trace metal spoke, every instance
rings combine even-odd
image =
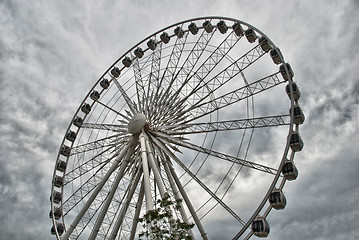
[[[173,46],[167,65],[163,72],[158,88],[156,94],[158,94],[158,92],[162,85],[164,85],[164,89],[170,89],[173,83],[175,74],[179,64],[183,51],[185,44],[187,39],[188,33],[181,38],[176,38],[175,43]]]
[[[142,105],[144,101],[143,100],[145,97],[145,84],[142,77],[141,70],[138,58],[136,57],[133,61],[133,68],[136,86],[137,98],[138,103],[139,107],[139,111],[142,111],[144,108],[144,106]]]
[[[88,160],[75,167],[70,171],[67,172],[64,176],[64,185],[66,185],[70,183],[76,179],[87,173],[101,165],[107,163],[114,158],[118,154],[113,154],[112,157],[108,158],[107,157],[105,161],[104,162],[102,154],[103,155],[107,152],[113,148],[110,147],[92,157]]]
[[[74,155],[94,150],[101,149],[105,147],[116,147],[120,146],[126,142],[127,142],[129,137],[124,137],[120,139],[120,137],[124,134],[117,134],[111,136],[96,140],[95,141],[73,147],[70,154],[71,156]]]
[[[184,100],[186,100],[193,95],[197,95],[197,100],[203,98],[204,93],[200,93],[198,90],[202,87],[204,80],[215,68],[223,59],[225,57],[229,54],[230,50],[234,47],[236,43],[240,40],[241,36],[236,36],[232,31],[213,52],[212,51],[209,57],[195,70],[193,74],[191,72],[193,67],[184,74],[184,79],[179,85],[181,86],[177,92],[176,97],[179,93],[183,93],[182,89],[185,85],[188,89],[184,94]],[[190,80],[193,86],[187,85]],[[198,60],[200,56],[198,56],[197,59]],[[196,99],[193,100],[196,102]]]
[[[71,224],[68,228],[64,235],[62,237],[63,240],[67,240],[74,230],[81,219],[92,203],[96,198],[98,194],[110,176],[117,167],[117,166],[119,162],[124,156],[127,152],[128,148],[132,145],[129,143],[122,151],[119,155],[116,160],[103,178],[96,187],[92,193],[90,197],[83,206],[78,214]],[[125,166],[124,164],[121,166]]]
[[[109,130],[115,132],[127,133],[127,125],[119,124],[121,125],[115,124],[110,124],[88,123],[84,123],[80,126],[83,128],[97,129],[102,130]],[[118,136],[120,136],[119,134]]]
[[[132,145],[129,149],[125,158],[121,161],[121,165],[120,169],[117,174],[116,178],[112,185],[111,189],[108,195],[107,196],[103,206],[96,221],[96,223],[92,230],[89,240],[94,240],[96,237],[103,222],[105,216],[111,203],[119,184],[122,179],[124,173],[126,168],[127,168],[129,161],[130,158],[134,151],[136,145]]]
[[[170,135],[180,135],[191,134],[206,133],[218,131],[224,131],[245,129],[252,128],[258,128],[279,126],[286,125],[290,125],[290,114],[286,115],[283,115],[253,118],[237,120],[220,121],[203,123],[181,124],[170,126],[172,125],[166,126],[160,126],[158,129]]]
[[[222,108],[226,107],[259,93],[269,89],[285,82],[285,80],[279,78],[278,73],[274,73],[266,77],[249,84],[249,85],[241,87],[211,100],[193,105],[186,110],[191,111],[195,110],[199,112],[194,118],[185,121],[184,123],[187,123],[196,119],[198,119],[211,113]]]
[[[154,89],[158,89],[158,88],[160,81],[159,77],[160,77],[161,54],[162,52],[162,42],[159,42],[155,50],[153,50],[151,58],[151,69],[150,73],[148,77],[147,84],[147,96],[149,96],[152,88],[152,92]]]

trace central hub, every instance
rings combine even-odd
[[[136,113],[129,122],[128,125],[128,130],[130,133],[135,135],[140,133],[145,126],[147,122],[145,115],[142,113]]]

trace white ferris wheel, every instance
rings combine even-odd
[[[296,179],[298,172],[293,160],[296,152],[302,149],[303,143],[299,134],[299,125],[303,123],[304,116],[299,106],[300,91],[293,79],[294,74],[290,66],[284,59],[278,47],[260,30],[245,22],[225,17],[202,17],[179,22],[162,29],[149,36],[124,53],[98,80],[90,90],[80,105],[69,125],[60,147],[54,170],[50,200],[51,204],[50,218],[53,224],[51,232],[58,239],[137,239],[142,227],[137,221],[147,211],[155,208],[158,200],[167,195],[174,200],[182,199],[181,207],[173,217],[196,224],[190,233],[196,239],[224,238],[233,239],[248,239],[253,235],[264,237],[270,233],[268,215],[272,208],[283,209],[287,202],[282,190],[286,181]]]

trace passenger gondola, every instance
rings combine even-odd
[[[60,219],[61,215],[62,217],[62,212],[61,208],[55,207],[54,208],[54,214],[52,214],[52,211],[49,212],[49,217],[52,218],[52,215],[54,215],[54,217],[56,220]]]
[[[301,92],[300,92],[299,88],[296,83],[293,82],[291,86],[292,86],[294,100],[296,101],[299,100],[300,96],[301,96]],[[286,92],[289,98],[291,98],[290,91],[290,84],[287,84],[286,88]]]
[[[213,26],[210,21],[206,20],[208,21],[205,21],[202,25],[207,33],[211,33],[213,30]]]
[[[188,27],[189,31],[194,35],[196,35],[197,34],[199,30],[195,23],[193,21]]]
[[[53,191],[52,195],[50,195],[50,201],[54,200],[53,201],[54,203],[59,204],[61,201],[61,193],[57,191]]]
[[[116,78],[118,78],[119,77],[121,72],[119,68],[118,67],[114,67],[111,71],[112,76]]]
[[[282,173],[286,179],[287,180],[291,181],[296,179],[298,176],[298,170],[293,161],[287,160],[284,164],[282,169]]]
[[[285,67],[285,65],[287,69],[291,79],[292,77],[293,79],[294,73],[289,63],[284,63],[286,64],[282,64],[279,69],[280,72],[284,80],[285,79],[287,82],[289,78],[287,75],[287,73]]]
[[[71,142],[74,142],[76,138],[77,134],[73,131],[69,131],[66,135],[66,139]]]
[[[286,200],[285,196],[281,190],[279,189],[274,189],[270,195],[269,198],[269,202],[273,208],[278,209],[276,210],[283,209],[284,209],[286,205]]]
[[[62,223],[56,223],[56,227],[57,231],[60,236],[62,235],[64,231],[64,227]],[[52,226],[51,230],[51,234],[55,235],[56,233],[55,226]]]
[[[67,169],[66,168],[67,165],[65,161],[59,160],[57,163],[56,169],[61,172],[63,172]]]
[[[69,157],[71,152],[71,148],[68,146],[66,145],[64,145],[61,147],[60,154],[66,157]]]
[[[239,22],[235,22],[237,23],[234,23],[232,27],[233,29],[233,30],[237,36],[242,36],[244,32],[244,31],[240,23]]]
[[[298,105],[296,105],[294,106],[293,119],[293,123],[296,124],[302,124],[304,122],[305,118],[305,116],[301,109]],[[291,110],[288,112],[291,113]]]
[[[228,27],[224,21],[222,21],[224,20],[220,21],[217,23],[217,27],[220,32],[220,33],[225,34],[227,32],[228,28]]]
[[[157,42],[153,39],[151,39],[147,42],[147,46],[150,48],[148,49],[155,50],[157,46]]]
[[[135,49],[134,52],[135,56],[139,58],[142,58],[144,54],[144,50],[143,52],[142,48],[139,47]]]
[[[292,134],[290,140],[290,146],[291,148],[294,152],[301,151],[304,146],[304,143],[301,138],[299,134],[295,132],[293,133]]]
[[[260,216],[258,216],[252,223],[251,227],[254,235],[260,237],[266,237],[269,235],[270,229],[269,225],[265,218]]]
[[[61,187],[63,184],[63,177],[56,175],[54,179],[54,186],[59,187]]]
[[[182,28],[181,27],[177,27],[174,31],[175,35],[179,38],[182,38],[184,36],[184,32]]]
[[[73,124],[77,127],[81,127],[83,123],[83,119],[81,117],[77,117],[73,120]]]
[[[271,48],[271,45],[269,43],[267,38],[265,37],[261,37],[258,41],[261,47],[264,52],[268,52]]]
[[[122,61],[122,62],[125,67],[130,67],[132,62],[131,58],[127,57],[125,57]]]
[[[273,49],[270,51],[270,55],[272,59],[275,64],[281,64],[282,62],[282,61],[279,54],[280,52],[280,50],[278,49]]]
[[[86,103],[81,107],[81,111],[86,114],[88,114],[91,110],[91,105],[87,103]]]
[[[168,33],[167,32],[163,32],[160,36],[161,41],[166,44],[170,41],[170,38]]]
[[[100,85],[102,88],[107,89],[109,87],[110,83],[108,80],[104,78],[104,79],[101,80]]]
[[[245,32],[245,35],[247,39],[250,43],[252,43],[256,41],[257,37],[253,29],[252,28],[248,28]]]

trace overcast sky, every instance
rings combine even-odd
[[[293,68],[302,93],[301,106],[307,116],[301,132],[306,147],[295,158],[300,174],[297,180],[286,184],[285,188],[288,204],[284,211],[270,213],[271,233],[268,239],[285,240],[318,239],[358,239],[359,199],[359,152],[358,148],[359,112],[359,46],[359,0],[296,0],[254,1],[250,0],[202,1],[138,0],[100,1],[96,0],[80,1],[15,1],[0,0],[0,7],[0,170],[0,239],[50,239],[49,200],[54,163],[61,141],[74,112],[96,80],[118,57],[138,42],[152,33],[166,26],[185,19],[202,16],[225,16],[240,19],[255,26],[265,33],[279,47]]]

